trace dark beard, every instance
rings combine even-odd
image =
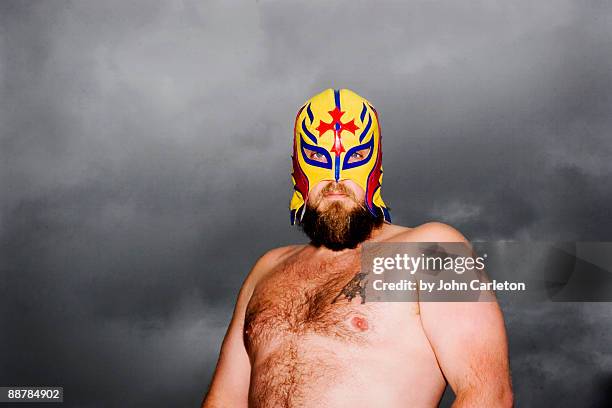
[[[335,251],[339,251],[345,249],[354,249],[360,243],[369,238],[373,229],[378,228],[383,224],[384,220],[382,213],[375,217],[365,208],[360,206],[347,211],[341,203],[335,202],[328,206],[326,210],[321,212],[307,205],[302,220],[299,225],[307,236],[311,239],[311,243],[317,247],[323,246]]]

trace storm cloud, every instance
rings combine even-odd
[[[434,220],[451,223],[472,240],[612,241],[612,113],[612,5],[597,1],[431,2],[427,1],[243,2],[173,1],[51,1],[38,2],[4,1],[0,4],[0,331],[0,385],[64,385],[66,406],[197,406],[208,385],[239,286],[257,257],[272,247],[306,241],[289,223],[291,133],[295,113],[304,100],[326,88],[350,88],[370,99],[378,109],[382,126],[385,176],[382,193],[396,223],[411,226]],[[519,305],[504,304],[517,406],[604,406],[612,388],[612,309],[608,303]]]

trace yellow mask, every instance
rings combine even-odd
[[[306,102],[298,112],[295,123],[292,160],[293,166],[292,179],[294,186],[294,193],[290,203],[291,217],[291,224],[302,219],[309,193],[314,185],[324,180],[338,181],[350,179],[365,190],[365,205],[373,216],[383,214],[385,221],[391,222],[389,212],[381,196],[381,186],[383,174],[382,163],[381,134],[376,110],[367,100],[348,89],[335,90],[327,89]]]

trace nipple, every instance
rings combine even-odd
[[[366,318],[360,316],[356,316],[351,319],[352,326],[353,325],[357,330],[361,331],[365,331],[368,330],[368,323]]]

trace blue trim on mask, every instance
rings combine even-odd
[[[361,143],[369,131],[371,127],[372,123],[372,119],[371,115],[367,115],[369,119],[367,124],[363,131],[360,135],[359,138],[359,140]]]
[[[311,133],[307,128],[305,122],[306,118],[304,118],[302,122],[302,130],[303,132],[313,143],[318,144],[318,143],[317,139],[314,134]]]
[[[306,163],[314,166],[323,168],[328,169],[332,169],[332,161],[330,153],[325,149],[321,147],[312,145],[306,143],[303,137],[301,137],[301,150],[302,156]],[[326,163],[310,159],[304,150],[305,148],[314,151],[323,155],[326,159]]]
[[[387,222],[391,223],[391,218],[390,213],[386,207],[378,207],[382,209],[384,217]]]
[[[354,147],[350,149],[346,153],[344,157],[343,165],[342,167],[344,170],[360,166],[369,161],[373,154],[373,148],[374,136],[367,143],[360,145]],[[370,149],[367,157],[361,160],[354,162],[349,163],[348,160],[350,159],[351,155],[358,151],[366,148]]]
[[[340,178],[340,157],[341,156],[337,155],[335,157],[335,178],[336,182],[338,182]]]
[[[367,113],[367,108],[364,102],[363,104],[362,102],[363,106],[360,116],[360,119],[363,124],[363,121],[365,117],[366,111]]]
[[[311,125],[314,119],[314,116],[310,106],[311,105],[310,102],[307,106],[308,107],[306,109]]]

